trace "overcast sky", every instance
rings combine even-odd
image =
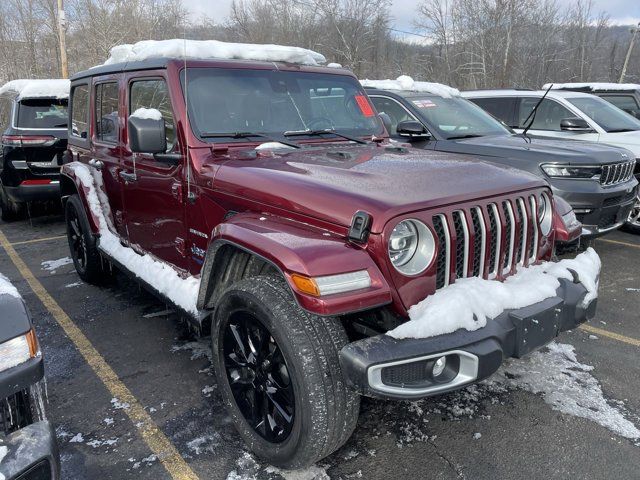
[[[613,23],[626,25],[640,23],[640,0],[594,0],[594,8],[596,12],[603,11],[608,13]],[[222,23],[228,16],[232,0],[183,0],[185,4],[194,15],[204,14],[211,18],[217,23]],[[391,14],[393,18],[394,27],[403,30],[414,30],[412,23],[416,7],[420,0],[392,0]],[[575,0],[559,0],[561,4],[570,4]]]

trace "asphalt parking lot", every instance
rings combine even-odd
[[[347,444],[320,464],[302,472],[280,472],[248,454],[220,402],[207,357],[209,338],[199,339],[166,306],[120,274],[103,288],[82,283],[70,263],[62,215],[49,212],[12,224],[0,223],[0,271],[10,278],[28,302],[45,356],[48,385],[48,413],[57,428],[64,479],[263,479],[312,480],[361,478],[480,479],[544,478],[548,479],[640,479],[640,303],[640,237],[619,231],[594,244],[603,261],[597,317],[585,327],[562,335],[551,349],[524,360],[510,362],[494,379],[458,392],[418,402],[392,403],[364,399],[358,428]]]

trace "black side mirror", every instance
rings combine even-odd
[[[156,154],[165,152],[167,147],[166,140],[165,124],[163,119],[142,118],[133,116],[130,116],[128,120],[128,136],[130,145],[132,152],[139,153]]]
[[[560,127],[562,131],[581,132],[590,132],[593,130],[585,120],[581,118],[576,117],[574,118],[568,118],[562,119],[560,123]]]
[[[391,134],[392,132],[392,121],[390,117],[387,113],[383,112],[379,112],[378,116],[381,120],[384,126],[387,131],[387,133]]]
[[[431,136],[420,122],[408,120],[406,121],[399,122],[396,128],[397,135],[403,137],[407,137],[408,139],[425,140],[431,137]]]

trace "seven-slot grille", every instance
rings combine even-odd
[[[459,209],[447,215],[437,214],[433,216],[434,233],[438,244],[436,263],[436,289],[442,288],[454,282],[456,278],[474,277],[491,278],[508,276],[519,265],[527,266],[537,260],[539,239],[539,230],[536,218],[537,206],[536,194]]]
[[[635,160],[624,162],[606,165],[603,166],[600,181],[602,185],[612,185],[624,182],[629,180],[633,174],[636,164]]]

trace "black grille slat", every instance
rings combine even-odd
[[[537,213],[533,208],[535,204],[534,202],[532,205],[531,201],[532,197],[529,197],[529,202],[530,215],[527,216],[528,220],[528,225],[532,226],[531,227],[530,232],[530,240],[527,245],[527,258],[530,259],[533,257],[536,240],[534,233],[535,231],[535,227],[534,222],[536,222],[536,217]]]
[[[473,230],[473,256],[474,254],[472,274],[475,278],[481,276],[481,263],[482,253],[481,249],[482,245],[482,232],[481,219],[478,213],[478,208],[471,208],[471,214]]]
[[[436,261],[437,263],[436,286],[437,289],[444,287],[446,279],[446,258],[447,254],[446,247],[445,227],[443,223],[442,218],[438,216],[433,216],[433,224],[439,247]]]
[[[20,429],[25,427],[33,422],[28,391],[24,390],[0,400],[0,431],[7,435]]]
[[[512,229],[513,227],[511,223],[511,214],[508,208],[507,201],[502,202],[502,208],[505,220],[505,228],[504,226],[506,243],[504,250],[505,253],[500,268],[506,269],[510,269],[512,265],[508,264],[509,260],[509,255],[512,250],[511,239]]]
[[[629,180],[633,174],[635,161],[628,161],[614,164],[610,164],[602,166],[602,172],[600,178],[601,185],[607,185],[607,186],[625,182]]]
[[[464,272],[464,263],[465,241],[465,235],[463,223],[463,219],[460,216],[465,214],[459,211],[454,213],[453,217],[454,221],[454,226],[456,238],[455,267],[457,279],[466,277],[466,272]]]

